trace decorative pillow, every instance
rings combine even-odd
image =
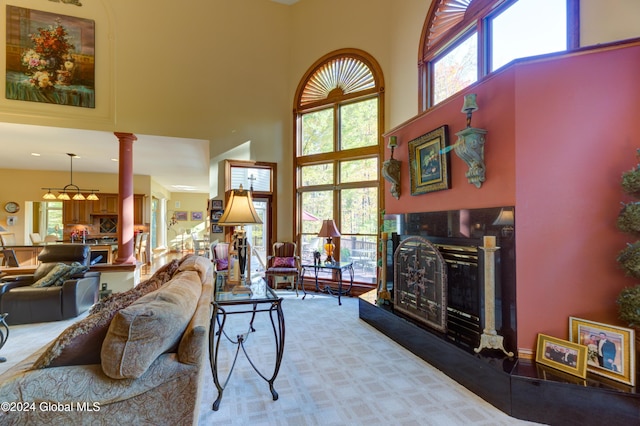
[[[202,256],[191,255],[190,257],[184,258],[179,267],[177,271],[195,271],[199,273],[201,281],[205,281],[210,270],[212,265],[210,260]]]
[[[124,292],[115,293],[97,302],[91,309],[89,313],[90,315],[104,309],[112,311],[121,309],[128,306],[143,295],[156,290],[171,279],[179,267],[179,260],[175,259],[169,263],[164,265],[155,272],[152,277],[140,283],[135,287]]]
[[[32,369],[39,369],[53,367],[72,365],[100,364],[100,352],[102,344],[108,330],[110,322],[117,311],[102,310],[102,311],[88,316],[82,320],[72,325],[62,332],[49,346],[34,363]]]
[[[70,326],[57,337],[41,355],[32,367],[35,369],[71,365],[99,364],[101,347],[112,319],[119,310],[125,308],[142,296],[160,288],[160,286],[169,281],[179,266],[178,260],[174,260],[158,269],[151,278],[141,283],[137,286],[125,292],[115,293],[107,298],[101,300],[92,307],[87,317]]]
[[[56,286],[63,286],[64,282],[72,277],[77,274],[81,274],[89,270],[89,266],[77,262],[73,262],[72,264],[68,265],[69,267],[55,282],[53,285]]]
[[[277,268],[294,268],[296,267],[295,262],[295,258],[293,257],[276,257],[273,259],[273,263],[272,267]]]
[[[58,279],[68,272],[72,267],[69,265],[62,263],[58,263],[43,277],[38,280],[31,285],[33,287],[49,287],[55,285]]]
[[[101,361],[103,372],[108,376],[115,379],[138,378],[143,374],[159,355],[176,348],[196,308],[202,289],[201,282],[196,271],[184,271],[175,275],[173,279],[154,292],[147,294],[116,314],[111,323],[101,348]]]
[[[226,258],[224,259],[217,259],[216,262],[216,270],[220,271],[227,270],[228,268],[228,259]]]

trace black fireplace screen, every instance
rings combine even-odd
[[[407,238],[400,243],[394,254],[395,273],[394,282],[394,301],[395,309],[416,319],[439,331],[446,332],[447,326],[446,318],[447,314],[447,276],[445,262],[438,250],[426,239],[417,236]]]

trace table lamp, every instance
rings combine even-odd
[[[333,253],[335,246],[332,242],[332,238],[336,237],[340,237],[341,235],[336,226],[335,222],[332,220],[323,220],[322,226],[318,234],[319,237],[326,237],[326,243],[324,246],[327,258],[326,256],[325,263],[334,263]]]
[[[238,259],[241,284],[246,285],[245,271],[247,259],[247,245],[244,225],[251,224],[262,224],[262,221],[255,210],[250,192],[243,189],[241,184],[239,188],[231,191],[229,199],[227,203],[227,207],[218,222],[218,226],[230,226],[239,227],[234,230],[233,240],[237,247],[238,253]]]

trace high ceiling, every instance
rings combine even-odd
[[[4,123],[0,123],[0,132],[2,136],[0,168],[38,170],[70,171],[70,159],[67,153],[73,153],[80,157],[73,160],[73,172],[118,173],[118,163],[119,149],[119,141],[113,133],[106,132]],[[209,141],[203,140],[162,137],[136,134],[138,140],[133,143],[134,165],[134,174],[152,176],[154,180],[171,192],[190,192],[209,193]],[[41,156],[32,156],[36,152]]]

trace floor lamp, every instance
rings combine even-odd
[[[237,189],[231,190],[227,206],[222,216],[218,221],[218,225],[223,227],[230,226],[235,226],[232,245],[237,247],[240,277],[240,283],[246,287],[245,272],[248,254],[246,236],[244,225],[253,224],[262,224],[262,221],[255,210],[250,192],[243,189],[242,185]]]

